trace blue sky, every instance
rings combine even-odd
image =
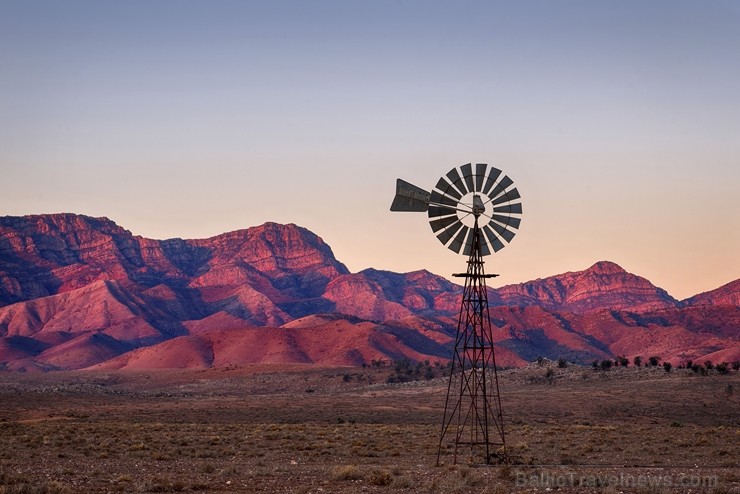
[[[496,283],[507,284],[584,268],[601,259],[613,260],[682,298],[740,278],[740,138],[740,3],[727,1],[596,1],[436,2],[422,1],[212,2],[0,1],[0,214],[16,215],[64,211],[109,217],[136,234],[154,238],[201,238],[270,221],[301,224],[322,236],[352,271],[370,267],[404,272],[423,268],[446,276],[464,268],[464,259],[438,244],[424,215],[388,212],[397,176],[428,189],[450,168],[469,162],[487,162],[505,170],[519,186],[524,202],[523,226],[511,245],[489,259],[488,269],[502,274]]]

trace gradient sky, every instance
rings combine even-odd
[[[451,168],[471,161],[497,165],[512,177],[523,196],[523,225],[511,245],[488,259],[487,271],[501,273],[495,286],[584,269],[599,260],[612,260],[681,299],[740,278],[740,4],[736,1],[354,1],[0,1],[0,215],[67,212],[109,217],[135,234],[153,238],[202,238],[271,221],[300,224],[321,236],[352,272],[369,267],[405,272],[423,268],[445,276],[465,270],[465,259],[443,247],[432,234],[425,213],[389,213],[397,176],[429,190]]]

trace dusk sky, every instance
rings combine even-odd
[[[681,299],[740,278],[740,2],[734,1],[346,1],[0,1],[0,215],[70,212],[108,217],[135,234],[153,238],[203,238],[272,221],[302,225],[321,236],[352,272],[371,267],[401,272],[423,269],[445,276],[465,270],[465,258],[446,249],[434,237],[425,214],[389,212],[398,176],[428,190],[451,168],[470,162],[495,164],[513,178],[523,197],[522,227],[510,245],[487,259],[486,271],[500,273],[494,287],[587,268],[598,260],[612,260]]]

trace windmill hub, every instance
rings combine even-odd
[[[473,197],[472,211],[473,215],[477,218],[485,212],[485,206],[479,194],[474,194]]]

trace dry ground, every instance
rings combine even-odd
[[[614,369],[605,373],[573,365],[563,370],[547,364],[500,373],[509,450],[518,464],[507,466],[452,465],[450,454],[443,455],[444,465],[435,467],[437,444],[446,387],[444,380],[385,385],[389,369],[313,369],[309,367],[254,367],[229,370],[26,374],[0,373],[0,493],[209,492],[426,492],[435,493],[574,492],[628,493],[679,492],[740,493],[740,373],[704,376],[681,370],[668,374],[661,369]],[[544,377],[548,365],[555,370],[552,380]]]

